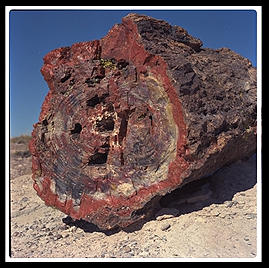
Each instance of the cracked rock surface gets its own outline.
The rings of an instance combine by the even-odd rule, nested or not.
[[[256,149],[256,70],[249,61],[227,48],[215,50],[202,47],[202,41],[189,35],[186,30],[178,26],[171,26],[167,22],[136,14],[130,14],[122,19],[122,23],[114,26],[102,40],[77,43],[69,47],[63,47],[49,52],[44,58],[44,63],[41,72],[49,87],[49,91],[42,106],[39,121],[35,124],[30,145],[34,188],[45,204],[57,208],[74,219],[83,220],[93,223],[102,229],[124,228],[153,214],[162,196],[189,182],[210,175],[223,166],[254,153]]]

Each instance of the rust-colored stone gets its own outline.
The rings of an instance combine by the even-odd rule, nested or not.
[[[102,229],[110,229],[117,226],[124,227],[145,217],[152,209],[153,205],[160,197],[190,181],[197,179],[212,173],[224,165],[253,153],[256,149],[256,70],[247,59],[226,48],[215,50],[203,48],[200,40],[191,36],[179,26],[170,26],[167,22],[136,14],[130,14],[122,19],[122,23],[115,25],[103,39],[75,44],[70,47],[56,49],[44,56],[44,64],[41,71],[50,89],[43,104],[38,123],[34,125],[30,147],[32,155],[32,165],[34,188],[47,205],[56,207],[73,218],[86,220],[97,225]]]

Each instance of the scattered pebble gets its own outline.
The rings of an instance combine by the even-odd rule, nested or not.
[[[167,219],[172,218],[178,215],[179,214],[179,210],[174,208],[165,208],[161,209],[161,210],[157,212],[155,216],[157,221],[161,221]]]
[[[70,234],[66,232],[63,232],[62,235],[63,238],[69,237]]]
[[[76,232],[77,228],[76,226],[71,226],[69,229],[70,232]]]
[[[247,219],[256,219],[257,216],[256,213],[247,213],[245,214]]]
[[[161,225],[161,230],[164,231],[168,230],[171,226],[169,223],[165,223]]]
[[[129,246],[125,246],[123,250],[126,254],[127,253],[131,252],[131,248]]]
[[[64,237],[60,234],[56,234],[55,239],[55,240],[59,240],[60,239]]]
[[[21,202],[26,202],[30,199],[27,197],[23,197],[21,200]]]

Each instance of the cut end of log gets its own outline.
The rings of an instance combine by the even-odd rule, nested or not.
[[[53,50],[44,57],[44,64],[41,71],[50,89],[43,104],[38,123],[34,125],[30,147],[32,155],[32,165],[34,188],[47,205],[54,206],[75,219],[83,219],[93,223],[102,229],[127,226],[147,216],[158,198],[188,182],[212,173],[224,165],[254,152],[256,148],[256,69],[252,67],[249,61],[228,49],[213,50],[201,48],[202,42],[188,34],[186,30],[178,26],[170,26],[167,22],[136,14],[130,14],[122,19],[122,23],[115,25],[103,39],[75,44],[71,46]]]

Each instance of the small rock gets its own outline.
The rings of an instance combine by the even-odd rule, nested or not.
[[[30,198],[24,197],[21,199],[21,202],[27,202],[29,199]]]
[[[161,228],[162,231],[168,230],[171,226],[169,223],[166,223],[162,225]]]
[[[218,217],[220,214],[220,212],[218,211],[211,211],[210,214],[212,216]]]
[[[76,226],[73,226],[69,228],[69,231],[72,232],[76,232],[77,228]]]
[[[124,250],[125,253],[127,253],[131,252],[131,248],[129,246],[125,246],[123,250]]]
[[[245,214],[247,219],[255,219],[257,217],[256,214],[257,213],[247,213]]]
[[[63,226],[59,226],[59,230],[63,230],[64,231],[69,229],[68,225],[61,225]]]
[[[69,236],[69,233],[67,232],[63,232],[62,235],[63,238],[65,238]]]
[[[64,237],[60,234],[56,234],[55,238],[54,239],[54,240],[58,240]]]
[[[17,231],[13,233],[14,238],[15,237],[20,236],[20,232]]]
[[[229,208],[233,206],[238,204],[238,202],[236,201],[226,201],[225,204],[226,204],[226,208]]]
[[[157,221],[159,221],[175,217],[176,216],[179,214],[179,210],[178,210],[174,208],[164,208],[157,212],[157,214],[155,216]]]
[[[26,208],[26,205],[21,207],[20,206],[19,211],[20,211]]]
[[[200,223],[206,223],[206,220],[202,217],[200,216],[196,218],[196,221]]]

